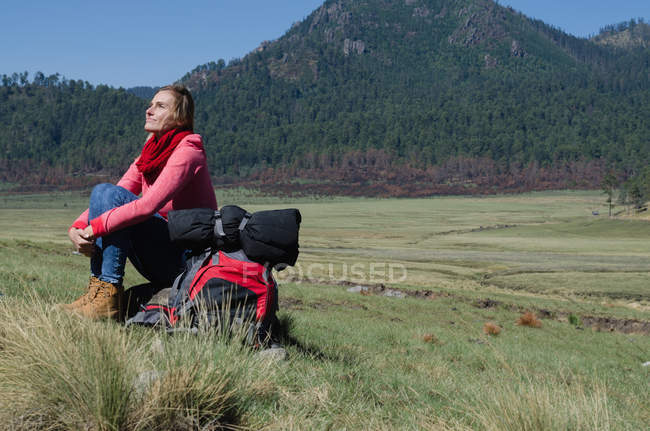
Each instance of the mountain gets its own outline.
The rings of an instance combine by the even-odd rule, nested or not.
[[[632,173],[647,163],[650,150],[648,141],[650,105],[648,70],[650,55],[648,49],[621,49],[570,35],[489,0],[365,0],[330,0],[276,41],[265,42],[241,60],[201,65],[182,80],[196,91],[198,103],[197,127],[207,136],[215,173],[245,176],[262,172],[255,178],[286,182],[295,176],[365,183],[379,181],[403,171],[424,181],[450,182],[450,176],[461,182],[480,176],[487,182],[519,182],[544,168],[549,181],[557,186],[578,180],[595,186],[604,171],[613,167]],[[531,165],[534,171],[523,173]]]
[[[567,187],[597,187],[604,175],[612,169],[625,179],[646,167],[650,157],[650,47],[641,43],[647,35],[645,22],[612,26],[591,39],[578,38],[489,0],[329,0],[275,41],[266,41],[248,55],[227,64],[222,60],[200,65],[180,80],[192,89],[196,102],[196,128],[203,136],[215,181],[240,183],[247,180],[276,191],[314,190],[325,193],[397,195],[428,195],[436,193],[470,193]],[[141,117],[142,101],[124,90],[102,89],[103,97],[128,107],[110,113],[120,117],[125,128],[107,126],[107,113],[84,122],[65,115],[72,127],[46,128],[29,145],[38,150],[26,153],[16,150],[32,126],[23,105],[34,112],[74,112],[84,106],[91,111],[106,103],[92,95],[101,89],[84,87],[77,101],[53,95],[71,91],[22,82],[19,76],[1,89],[0,96],[12,104],[0,106],[0,161],[26,160],[36,153],[45,164],[71,159],[64,170],[118,172],[116,159],[122,157],[124,166],[142,144]],[[98,136],[123,146],[105,164],[99,144],[83,140],[86,127],[103,127]],[[24,101],[43,92],[46,106]],[[84,147],[84,157],[78,157],[70,148]],[[48,134],[58,139],[56,146],[47,141]],[[133,139],[134,145],[121,144],[123,138]],[[55,124],[65,124],[54,113]],[[48,105],[50,99],[63,105]]]

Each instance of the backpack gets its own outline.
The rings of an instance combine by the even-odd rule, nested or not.
[[[198,329],[202,323],[212,327],[227,327],[236,322],[249,324],[248,342],[257,345],[264,344],[270,337],[271,326],[274,321],[277,308],[277,284],[273,278],[270,266],[251,261],[242,250],[228,252],[221,250],[209,249],[188,258],[184,271],[175,279],[166,303],[152,302],[141,306],[141,310],[126,322],[126,326],[135,325],[164,327],[169,333],[181,329]]]
[[[184,249],[201,250],[210,247],[230,252],[241,249],[250,260],[263,264],[276,265],[295,265],[299,252],[298,236],[301,219],[301,215],[298,209],[289,209],[262,211],[251,214],[238,206],[230,205],[217,210],[203,208],[169,211],[168,216],[170,240]]]
[[[127,320],[126,325],[161,326],[170,332],[180,329],[197,329],[203,324],[224,328],[235,322],[252,323],[249,340],[255,344],[264,344],[270,337],[271,326],[276,319],[277,303],[277,284],[273,278],[271,268],[287,265],[294,265],[298,256],[298,235],[301,216],[297,209],[262,211],[251,214],[237,206],[230,205],[217,210],[203,208],[171,211],[167,214],[170,240],[181,247],[192,251],[183,271],[175,280],[167,297],[149,301],[134,316]]]

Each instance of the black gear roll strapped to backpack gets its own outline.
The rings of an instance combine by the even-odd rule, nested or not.
[[[172,242],[186,249],[201,250],[210,247],[227,251],[242,249],[249,259],[261,263],[294,265],[299,253],[298,237],[301,215],[297,209],[289,209],[262,211],[251,214],[238,206],[228,205],[217,211],[209,209],[195,209],[170,211],[168,215],[170,238]]]

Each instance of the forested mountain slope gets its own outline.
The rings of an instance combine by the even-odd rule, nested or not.
[[[323,169],[326,177],[338,169],[340,175],[358,177],[359,169],[373,170],[375,163],[387,167],[399,164],[422,169],[445,165],[475,166],[473,175],[519,172],[531,164],[552,172],[556,179],[575,177],[576,170],[602,171],[614,166],[632,173],[648,161],[650,126],[649,50],[644,47],[619,48],[572,36],[488,0],[415,0],[395,1],[373,0],[329,1],[276,41],[262,43],[256,51],[226,67],[223,62],[200,66],[182,80],[198,91],[200,113],[197,123],[209,138],[218,172],[240,174],[262,166],[293,165],[289,174],[317,176]],[[450,174],[447,168],[430,178],[440,181]],[[453,174],[467,179],[466,169],[460,166]],[[374,180],[382,178],[386,170],[382,168]]]
[[[141,148],[146,136],[143,129],[145,108],[148,102],[138,98],[121,89],[117,90],[102,85],[95,87],[83,81],[66,80],[57,74],[46,77],[38,72],[31,83],[27,79],[27,72],[9,77],[3,76],[3,84],[0,88],[0,181],[14,182],[31,185],[72,186],[96,182],[95,178],[86,178],[86,174],[112,175],[125,169]]]
[[[205,136],[212,171],[217,180],[255,180],[288,190],[310,187],[323,191],[389,194],[420,194],[528,189],[573,186],[595,187],[608,170],[615,169],[622,177],[633,175],[647,165],[650,154],[650,53],[647,23],[633,21],[609,27],[592,39],[577,38],[488,0],[329,0],[276,41],[264,42],[246,57],[226,63],[222,60],[199,66],[181,79],[193,89],[197,105],[196,129]],[[101,97],[124,105],[113,112],[122,120],[110,121],[105,112],[96,119],[104,128],[90,139],[84,129],[96,122],[69,118],[76,135],[62,129],[58,145],[47,141],[48,128],[30,145],[49,155],[46,163],[66,163],[66,170],[117,169],[118,161],[102,161],[97,146],[123,145],[111,157],[124,157],[123,168],[142,143],[142,101],[122,91],[109,89],[95,100],[98,89],[84,88],[76,106],[98,111]],[[0,119],[15,118],[27,133],[33,126],[20,123],[22,102],[30,85],[3,86],[3,100],[13,100],[14,112],[0,107]],[[0,159],[26,159],[25,154],[7,147],[23,145],[21,139],[8,138],[16,129],[5,121],[0,126]],[[65,87],[31,90],[69,92]],[[83,158],[69,149],[84,147]]]

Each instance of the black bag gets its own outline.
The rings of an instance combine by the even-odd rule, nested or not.
[[[238,206],[230,205],[224,207],[220,210],[201,208],[169,211],[168,216],[170,240],[183,249],[202,250],[209,248],[214,248],[229,251],[240,249],[239,234],[239,227],[245,217],[251,215]]]
[[[299,252],[298,236],[301,219],[300,210],[292,209],[262,211],[251,214],[237,206],[223,206],[219,211],[203,208],[170,211],[168,215],[170,238],[172,242],[185,249],[200,250],[211,248],[227,251],[242,249],[251,260],[261,263],[295,265]]]
[[[301,215],[297,209],[285,209],[255,212],[248,220],[240,231],[240,239],[241,247],[251,260],[259,262],[269,262],[273,264],[283,263],[291,266],[295,265],[299,252],[298,237]]]

